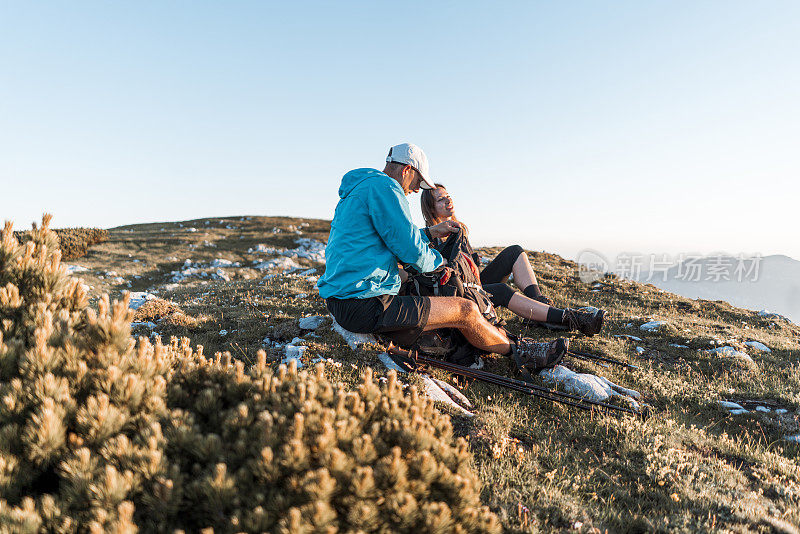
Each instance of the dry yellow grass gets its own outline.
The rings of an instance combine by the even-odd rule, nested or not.
[[[549,253],[531,252],[530,256],[545,293],[561,306],[595,305],[609,311],[603,334],[589,339],[573,335],[572,346],[636,363],[640,371],[606,368],[588,362],[566,361],[571,368],[602,374],[615,382],[640,390],[657,413],[647,421],[585,414],[474,382],[463,391],[478,408],[476,418],[451,417],[456,432],[468,439],[484,487],[481,499],[499,515],[508,531],[534,532],[555,530],[589,532],[686,531],[788,532],[800,522],[800,450],[784,436],[800,434],[800,327],[719,302],[696,301],[661,291],[653,286],[608,277],[597,286],[580,282],[575,264]],[[254,361],[257,349],[265,348],[273,364],[284,356],[281,347],[263,345],[265,336],[284,343],[300,335],[307,348],[302,361],[331,358],[338,365],[328,365],[330,380],[354,386],[366,365],[385,373],[376,357],[381,347],[367,346],[352,352],[327,324],[311,334],[296,328],[298,317],[328,313],[308,277],[282,273],[266,280],[253,263],[273,255],[251,251],[257,246],[293,248],[298,237],[327,240],[328,221],[262,217],[224,218],[129,226],[110,230],[108,242],[94,246],[92,255],[77,262],[90,270],[80,274],[96,297],[102,291],[153,291],[192,317],[206,316],[207,321],[181,331],[210,353],[224,349],[248,364]],[[188,260],[204,265],[220,258],[241,263],[241,268],[222,268],[230,280],[196,276],[174,283],[172,274]],[[516,318],[503,311],[509,330],[547,340],[555,337],[552,333],[525,329]],[[748,352],[753,361],[709,353],[714,342]],[[751,413],[733,416],[716,404],[721,400],[738,401]],[[486,359],[489,370],[509,374],[512,366],[500,356]],[[648,320],[665,320],[668,326],[656,333],[642,333],[637,326]],[[755,339],[773,350],[763,354],[743,344]],[[325,266],[297,257],[302,268],[316,268],[320,275]],[[161,321],[153,331],[168,336],[174,327]],[[615,335],[636,335],[643,340],[637,343]],[[755,411],[756,405],[771,409],[769,413]],[[114,270],[124,281],[105,275]],[[500,249],[484,249],[486,255]]]

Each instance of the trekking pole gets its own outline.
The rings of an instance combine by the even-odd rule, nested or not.
[[[545,388],[539,388],[523,382],[520,384],[506,382],[502,376],[490,373],[480,374],[475,373],[471,368],[468,372],[465,367],[446,365],[448,363],[435,360],[431,367],[439,368],[447,372],[469,378],[477,379],[490,384],[496,385],[556,402],[560,402],[586,410],[590,410],[593,408],[585,404],[578,400],[567,397],[562,397],[558,391]],[[423,365],[429,365],[428,362],[419,361]]]
[[[437,367],[448,372],[479,380],[494,385],[554,402],[571,406],[587,411],[591,411],[597,409],[609,412],[629,412],[635,414],[639,413],[629,408],[620,407],[575,396],[558,391],[532,385],[524,382],[520,383],[509,382],[498,376],[474,375],[471,373],[465,373],[458,369],[453,369],[442,366]]]
[[[463,376],[476,379],[523,393],[590,411],[596,408],[610,412],[628,413],[641,416],[647,416],[645,412],[588,399],[584,397],[539,386],[523,381],[479,370],[468,368],[455,364],[417,355],[415,360],[424,365],[440,369]]]
[[[638,366],[631,364],[612,358],[570,349],[566,353],[567,355],[575,357],[579,359],[604,362],[632,369],[639,370]]]

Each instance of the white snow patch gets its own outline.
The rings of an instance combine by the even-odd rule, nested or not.
[[[648,332],[654,332],[659,330],[666,325],[666,321],[649,321],[639,326],[640,330]]]
[[[551,369],[547,369],[539,373],[545,383],[552,385],[560,384],[568,393],[575,394],[593,401],[602,402],[616,396],[626,399],[634,408],[638,408],[638,403],[633,399],[641,397],[639,392],[625,388],[611,382],[603,377],[586,373],[578,373],[560,365]]]
[[[625,334],[618,334],[613,336],[614,337],[622,338],[637,342],[641,342],[643,340],[642,339],[636,336]]]
[[[308,238],[299,238],[294,242],[299,245],[297,248],[288,250],[282,254],[291,257],[299,257],[323,263],[325,262],[325,250],[326,244],[322,242]]]
[[[254,248],[250,248],[247,252],[251,254],[254,253],[280,254],[286,251],[286,249],[282,248],[271,247],[264,244],[259,244]]]
[[[442,380],[432,378],[433,381],[444,391],[451,397],[458,401],[461,404],[468,409],[473,409],[474,407],[467,397],[457,388],[450,384]]]
[[[370,334],[364,334],[351,332],[345,329],[331,316],[333,323],[333,329],[341,335],[351,349],[355,350],[360,345],[370,343],[375,343],[376,339]]]
[[[219,258],[212,260],[209,266],[212,268],[226,267],[229,268],[236,267],[240,267],[240,262],[234,262],[230,260]]]
[[[763,406],[758,406],[754,409],[757,411],[764,413],[770,413],[771,411],[771,409],[767,407]]]
[[[187,268],[180,271],[171,271],[171,282],[178,283],[183,281],[190,276],[196,275],[203,276],[207,276],[207,273],[203,272],[198,268]]]
[[[148,301],[157,298],[155,295],[145,292],[130,292],[129,308],[136,310]]]
[[[300,246],[293,249],[287,249],[274,247],[263,244],[260,244],[253,248],[248,249],[248,253],[255,253],[278,254],[285,257],[292,258],[304,258],[323,263],[325,262],[325,243],[308,238],[299,238],[294,242]]]
[[[800,434],[796,434],[798,435],[784,436],[784,438],[785,440],[797,443],[800,443]]]
[[[282,257],[256,263],[253,267],[259,270],[267,270],[278,269],[284,272],[291,272],[303,268],[289,257]]]
[[[462,393],[455,388],[446,383],[432,378],[426,374],[420,373],[423,383],[423,389],[425,394],[434,401],[442,402],[461,414],[470,417],[475,415],[451,398],[451,394],[467,406],[471,407],[471,404]],[[390,370],[395,370],[400,373],[406,373],[391,358],[388,354],[382,352],[379,356],[380,361]]]
[[[475,415],[457,403],[444,391],[436,381],[424,373],[422,376],[425,394],[434,401],[438,401],[446,404],[463,415],[470,417]]]
[[[717,356],[734,357],[741,357],[746,359],[752,362],[753,360],[749,355],[743,352],[736,350],[734,347],[728,346],[717,347],[717,348],[704,351],[710,354],[716,354]]]
[[[784,408],[779,408],[775,410],[776,414],[780,415],[788,413],[788,410]]]
[[[284,348],[284,353],[287,359],[301,359],[306,351],[307,351],[308,347],[304,346],[296,345],[289,343]]]
[[[158,326],[156,324],[150,321],[146,321],[148,322],[131,322],[131,326],[132,328],[137,327],[145,327],[151,329],[155,328]]]
[[[723,401],[721,400],[717,402],[719,406],[727,410],[744,410],[743,406],[737,403],[729,401]]]
[[[689,347],[685,345],[673,343],[670,343],[669,345],[670,347],[677,348],[688,349]]]
[[[224,329],[219,331],[219,335],[224,336],[226,336],[228,333],[228,331]]]
[[[645,352],[645,349],[641,347],[637,346],[635,350],[636,350],[637,354],[641,355],[642,354]]]
[[[760,351],[765,352],[771,353],[771,349],[770,349],[764,344],[758,341],[750,341],[743,343]]]
[[[66,268],[67,274],[72,274],[80,272],[84,272],[89,270],[88,268],[78,265],[68,265],[64,264],[65,268]]]
[[[183,281],[190,276],[197,276],[206,278],[219,279],[230,281],[230,276],[222,270],[223,267],[228,268],[240,267],[240,263],[225,259],[218,258],[207,264],[199,263],[193,263],[190,259],[186,259],[181,269],[176,271],[171,271],[171,282],[178,283]],[[215,268],[213,273],[208,271]]]

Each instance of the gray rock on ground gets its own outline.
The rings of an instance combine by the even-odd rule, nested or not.
[[[323,316],[310,316],[308,317],[304,317],[300,319],[298,325],[300,329],[307,330],[315,330],[320,327],[324,323],[326,318]]]

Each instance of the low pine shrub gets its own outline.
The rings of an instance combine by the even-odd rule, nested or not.
[[[51,230],[57,235],[57,241],[56,245],[61,251],[61,259],[65,261],[70,261],[85,256],[92,245],[104,242],[108,240],[108,231],[104,229],[94,228],[66,228]],[[15,232],[16,238],[23,243],[33,239],[32,232],[24,231],[26,232]]]
[[[367,369],[361,387],[349,392],[327,381],[321,364],[311,372],[281,366],[276,372],[267,366],[264,352],[249,370],[225,353],[208,359],[185,338],[165,344],[131,340],[128,301],[111,303],[103,297],[96,312],[91,309],[78,281],[68,279],[61,268],[57,241],[46,216],[24,245],[19,245],[7,223],[0,244],[0,532],[195,532],[211,526],[215,532],[410,532],[498,532],[498,519],[479,502],[480,485],[464,440],[454,440],[449,419],[413,388],[402,389],[393,374],[379,387]]]

